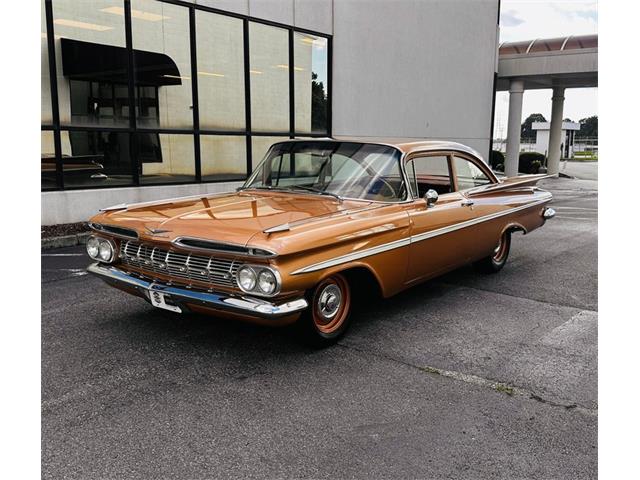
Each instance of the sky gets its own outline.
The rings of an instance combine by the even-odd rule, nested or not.
[[[500,42],[537,39],[597,33],[598,23],[597,1],[580,0],[501,0]],[[577,121],[588,116],[597,115],[597,88],[586,88],[582,89],[569,89],[565,90],[564,117]],[[531,90],[524,93],[522,121],[531,113],[541,113],[550,120],[552,90]],[[496,96],[496,111],[494,137],[505,138],[508,118],[508,92],[498,92]]]

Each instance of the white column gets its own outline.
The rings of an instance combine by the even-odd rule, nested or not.
[[[505,169],[505,176],[515,176],[518,172],[518,167],[520,144],[522,112],[524,85],[524,80],[514,79],[510,81],[509,109],[508,118],[507,139]]]
[[[559,172],[559,167],[561,155],[562,133],[564,94],[564,87],[554,87],[553,89],[551,117],[547,169],[547,174],[557,175]]]

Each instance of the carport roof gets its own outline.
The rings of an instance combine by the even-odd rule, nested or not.
[[[573,36],[572,35],[565,37],[561,37],[546,39],[539,39],[511,42],[504,42],[499,45],[499,55],[526,55],[539,52],[544,52],[573,50],[598,47],[598,35],[589,35]]]
[[[506,42],[500,45],[498,63],[498,81],[495,89],[499,91],[509,90],[511,80],[522,80],[525,90],[558,87],[573,88],[596,87],[598,83],[598,35],[583,35],[513,42]]]

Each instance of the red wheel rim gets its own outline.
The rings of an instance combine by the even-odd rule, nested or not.
[[[342,275],[337,274],[327,278],[320,282],[314,291],[312,313],[314,323],[317,329],[321,332],[327,334],[333,333],[341,327],[348,315],[351,300],[349,287],[347,282]]]
[[[498,244],[494,250],[493,260],[499,264],[505,257],[507,253],[508,249],[508,242],[507,233],[504,233],[501,237]]]

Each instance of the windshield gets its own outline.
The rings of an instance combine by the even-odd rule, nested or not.
[[[274,145],[267,154],[263,161],[245,184],[244,188],[257,188],[306,192],[330,195],[344,198],[395,202],[406,198],[405,184],[400,169],[400,152],[389,146],[348,142],[320,141],[288,142]]]

